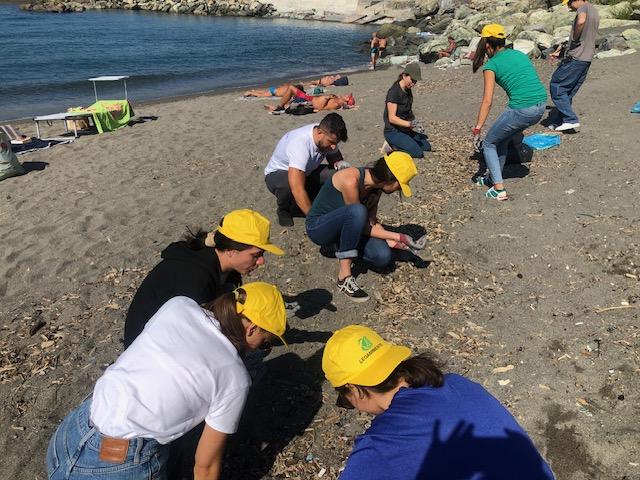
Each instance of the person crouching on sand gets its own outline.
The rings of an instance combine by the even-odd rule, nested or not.
[[[169,444],[205,420],[195,456],[194,479],[219,479],[222,468],[222,460],[227,436],[236,432],[252,381],[241,359],[244,354],[267,345],[273,335],[281,337],[286,328],[286,313],[282,296],[274,286],[264,283],[251,283],[223,295],[214,301],[201,307],[193,300],[186,297],[176,297],[168,301],[153,317],[134,343],[99,378],[90,397],[64,419],[52,437],[47,452],[47,471],[51,480],[80,478],[133,480],[138,479],[165,478]]]
[[[189,234],[185,241],[172,243],[161,253],[162,261],[151,270],[138,289],[131,303],[125,320],[124,335],[124,344],[127,349],[142,331],[149,320],[167,300],[180,295],[189,297],[199,304],[209,302],[242,284],[241,275],[248,274],[265,263],[264,255],[265,251],[281,256],[284,252],[270,242],[270,222],[257,212],[248,209],[231,211],[220,221],[220,225],[210,232],[199,230],[194,234]]]
[[[410,348],[391,344],[368,327],[352,325],[335,332],[327,342],[322,356],[322,368],[326,377],[338,393],[337,406],[376,415],[368,429],[355,439],[353,450],[348,459],[339,480],[438,479],[481,479],[554,480],[553,473],[529,437],[511,414],[481,385],[453,373],[443,374],[440,366],[431,355],[424,353],[413,356]]]
[[[335,254],[339,261],[338,288],[354,301],[361,302],[368,300],[369,296],[358,284],[352,273],[352,260],[359,258],[378,269],[384,267],[392,261],[391,248],[396,247],[403,249],[410,247],[419,249],[424,247],[424,243],[414,241],[409,235],[388,231],[378,222],[377,215],[378,204],[382,193],[390,194],[401,191],[407,197],[411,196],[410,181],[418,172],[412,158],[404,152],[394,152],[378,160],[373,167],[351,167],[342,169],[334,173],[330,180],[324,183],[307,214],[306,221],[306,230],[310,240],[322,247],[337,246]]]

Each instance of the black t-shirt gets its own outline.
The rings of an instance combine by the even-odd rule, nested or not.
[[[218,258],[214,248],[205,247],[198,250],[191,250],[183,241],[170,244],[162,253],[163,260],[151,270],[139,288],[131,303],[125,320],[124,343],[127,349],[143,330],[146,324],[165,302],[176,296],[187,296],[200,304],[211,301],[225,293],[241,285],[241,275],[234,271],[227,274],[221,272]]]
[[[396,115],[401,119],[409,121],[415,119],[412,109],[413,96],[410,89],[407,89],[407,92],[403,91],[398,80],[392,86],[387,93],[383,118],[385,123],[384,132],[389,132],[393,129],[404,130],[409,130],[398,126],[392,125],[389,121],[387,103],[391,102],[397,105],[397,110]]]

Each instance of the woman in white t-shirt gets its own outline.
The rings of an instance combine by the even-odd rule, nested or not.
[[[251,381],[242,359],[244,353],[266,347],[273,334],[281,338],[286,328],[286,314],[283,298],[274,286],[259,282],[245,285],[201,307],[188,297],[175,297],[161,307],[135,341],[98,380],[92,395],[64,419],[51,439],[47,455],[47,468],[50,479],[89,478],[125,479],[129,480],[165,478],[169,443],[183,435],[204,420],[205,426],[196,450],[194,474],[195,480],[219,478],[227,435],[236,432]]]

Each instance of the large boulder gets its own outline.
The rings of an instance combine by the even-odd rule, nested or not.
[[[467,45],[472,38],[477,35],[475,31],[467,27],[468,26],[464,23],[456,20],[451,22],[443,34],[445,37],[452,36],[457,44],[462,44]]]
[[[513,46],[514,49],[526,54],[530,58],[539,58],[541,55],[541,53],[534,42],[530,40],[518,39],[514,41]]]
[[[627,29],[622,32],[622,37],[626,40],[627,44],[630,48],[636,49],[640,49],[640,30],[634,29]]]
[[[533,41],[541,50],[549,48],[553,45],[554,41],[553,37],[549,34],[536,31],[527,30],[522,32],[517,35],[517,39]]]
[[[387,38],[390,37],[398,37],[403,36],[406,32],[406,28],[399,25],[393,24],[383,24],[377,32],[379,37]]]
[[[607,37],[599,44],[598,51],[617,50],[626,50],[628,47],[626,40],[622,36],[612,35],[607,35]]]
[[[421,17],[435,14],[439,10],[440,6],[438,0],[417,0],[415,3],[415,10],[416,15]]]
[[[634,20],[607,19],[601,19],[599,29],[610,28],[632,27],[636,27],[639,25],[638,21]]]

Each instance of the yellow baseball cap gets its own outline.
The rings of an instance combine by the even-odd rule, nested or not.
[[[374,386],[383,382],[401,362],[407,359],[411,355],[411,351],[408,347],[394,345],[386,341],[375,332],[367,327],[351,325],[335,332],[327,342],[323,353],[322,368],[326,377],[333,387],[339,387],[349,383],[362,386]]]
[[[481,34],[481,38],[493,37],[498,38],[506,38],[506,33],[504,29],[501,25],[497,24],[490,24],[485,26],[482,30]]]
[[[409,182],[418,172],[412,157],[407,152],[396,151],[384,156],[385,161],[391,172],[400,184],[403,193],[406,197],[410,197],[412,193]]]
[[[288,345],[282,336],[286,329],[286,310],[283,298],[281,294],[275,286],[262,282],[254,282],[241,286],[233,292],[237,300],[239,295],[239,290],[244,290],[246,294],[246,299],[244,305],[236,300],[236,311],[244,316],[259,327],[279,337],[283,343],[288,349]]]
[[[223,218],[221,224],[217,229],[221,234],[233,241],[257,247],[277,255],[284,254],[283,250],[270,243],[270,223],[265,217],[254,211],[247,209],[231,211]]]

